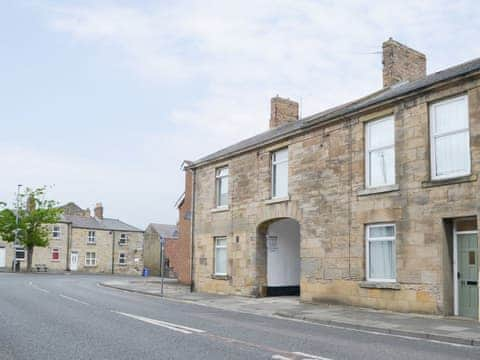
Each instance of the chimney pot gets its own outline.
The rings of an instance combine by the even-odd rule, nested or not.
[[[282,98],[278,96],[271,98],[271,108],[270,127],[271,129],[288,123],[297,121],[299,118],[299,107],[298,103],[287,98]]]
[[[382,46],[383,52],[383,86],[388,87],[400,82],[417,80],[426,76],[426,55],[408,47],[390,38],[389,40],[384,42]]]
[[[94,209],[94,216],[99,219],[103,219],[103,206],[101,202],[97,203]]]

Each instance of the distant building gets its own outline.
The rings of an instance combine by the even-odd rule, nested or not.
[[[177,227],[174,225],[150,223],[145,230],[144,239],[144,265],[150,270],[150,274],[156,276],[160,275],[160,235],[165,239],[165,251],[164,260],[166,265],[164,275],[167,277],[177,277],[176,270],[178,268],[180,260],[178,256],[177,246],[178,242],[178,236]]]
[[[43,265],[50,271],[76,271],[98,273],[114,273],[139,274],[143,266],[143,231],[118,219],[104,218],[102,204],[98,203],[94,210],[94,216],[91,216],[89,209],[83,209],[72,202],[60,207],[64,210],[60,221],[53,225],[48,225],[50,233],[50,242],[46,248],[35,247],[32,265]],[[11,270],[13,258],[13,245],[0,241],[0,269]],[[17,248],[17,258],[20,263],[20,270],[26,270],[25,252],[23,248]]]

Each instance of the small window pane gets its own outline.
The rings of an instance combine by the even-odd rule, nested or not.
[[[279,150],[273,153],[273,161],[278,162],[288,160],[288,150],[287,148],[285,149]]]
[[[370,263],[369,261],[370,278],[375,279],[395,279],[395,270],[393,246],[393,241],[388,241],[373,241],[369,243],[369,251],[370,257],[369,256]]]
[[[434,112],[435,122],[435,126],[434,128],[435,134],[444,133],[462,129],[468,128],[468,116],[467,112],[466,99],[464,96],[453,101],[447,101],[443,103],[435,104]]]
[[[274,184],[273,182],[274,189],[273,193],[274,197],[282,197],[288,195],[288,163],[282,163],[274,166],[274,170],[273,174],[274,178]]]
[[[391,185],[395,183],[395,161],[394,156],[395,156],[393,147],[391,148],[375,151],[370,152],[370,186],[373,187],[380,186]]]
[[[388,226],[370,226],[369,229],[369,237],[372,238],[395,237],[395,231],[394,226],[390,225],[386,225]]]
[[[376,121],[369,124],[369,149],[373,150],[373,149],[392,145],[394,142],[394,122],[392,117],[385,120]]]
[[[469,152],[469,135],[468,130],[464,132],[458,133],[440,137],[435,139],[436,159],[436,175],[439,176],[462,172],[468,173],[470,168],[469,159],[470,161]]]

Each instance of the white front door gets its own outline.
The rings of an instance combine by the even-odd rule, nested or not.
[[[0,248],[0,268],[6,266],[6,249],[4,248]]]
[[[73,252],[71,253],[70,270],[73,271],[77,271],[78,267],[78,252]]]

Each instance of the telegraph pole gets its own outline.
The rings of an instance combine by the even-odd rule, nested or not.
[[[16,248],[18,243],[18,239],[19,211],[19,199],[21,184],[17,184],[16,204],[16,223],[15,236],[13,250],[13,267],[12,271],[16,273],[16,266],[17,262],[16,257]]]

